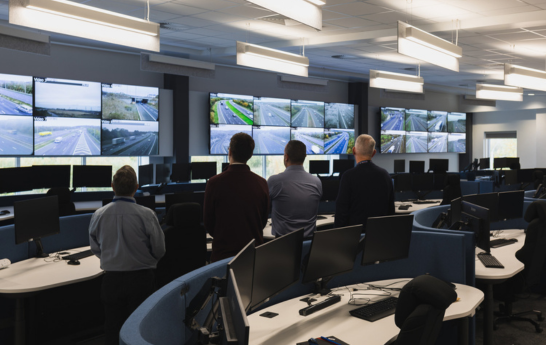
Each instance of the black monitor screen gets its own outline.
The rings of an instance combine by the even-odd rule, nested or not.
[[[505,168],[509,167],[507,164],[506,158],[494,158],[494,169]]]
[[[460,196],[459,198],[453,199],[451,202],[451,225],[453,225],[460,221],[461,217],[461,207],[462,199]]]
[[[524,193],[523,189],[518,191],[500,192],[498,195],[499,201],[498,212],[498,216],[499,220],[517,219],[523,217]]]
[[[33,166],[33,168],[35,179],[35,189],[46,188],[61,187],[70,188],[70,181],[71,165],[43,165],[41,166]]]
[[[489,212],[490,219],[487,220],[490,222],[494,222],[498,220],[498,203],[499,205],[498,193],[487,193],[485,194],[476,194],[463,196],[463,201],[477,205],[487,209]]]
[[[153,164],[150,164],[146,165],[142,165],[138,167],[139,179],[139,185],[141,186],[153,184],[153,168],[154,170]]]
[[[361,265],[368,265],[407,258],[409,254],[411,235],[413,224],[413,215],[404,215],[400,216],[393,216],[368,218],[366,226],[366,234],[364,238],[364,250]]]
[[[409,163],[409,167],[410,173],[424,173],[425,171],[425,162],[423,161],[410,161]]]
[[[489,210],[483,207],[464,201],[463,200],[461,207],[462,212],[461,217],[462,221],[466,223],[465,227],[463,227],[463,230],[470,230],[474,232],[476,237],[476,246],[488,253],[490,252],[490,233]]]
[[[444,188],[445,187],[447,174],[434,174],[434,186],[433,190],[443,190]]]
[[[15,218],[15,243],[20,244],[28,241],[31,239],[36,239],[60,233],[58,198],[57,196],[47,197],[16,202],[14,204],[14,212],[17,216]]]
[[[151,196],[145,196],[135,197],[136,202],[137,204],[148,208],[152,210],[155,210],[155,196],[153,195],[149,195]]]
[[[480,170],[489,169],[490,167],[490,158],[480,158],[479,163]]]
[[[429,169],[434,171],[434,173],[446,173],[449,169],[449,160],[447,159],[430,159],[429,164]]]
[[[519,157],[507,157],[506,160],[506,167],[512,169],[519,169]]]
[[[191,163],[176,163],[172,165],[172,169],[171,176],[170,178],[172,182],[186,182],[191,180]]]
[[[26,191],[34,189],[34,171],[32,167],[24,167],[20,168],[6,168],[0,169],[0,193],[9,193],[22,191]]]
[[[517,181],[521,183],[530,183],[535,181],[534,172],[535,174],[535,169],[519,169],[521,170],[517,170]]]
[[[339,187],[340,181],[338,180],[326,180],[322,181],[322,192],[323,190],[321,201],[335,201],[337,198]]]
[[[208,179],[216,175],[217,173],[217,163],[215,162],[193,162],[191,166],[192,176],[192,180],[201,179]]]
[[[412,176],[412,186],[414,191],[430,191],[434,190],[434,174],[428,174],[424,173],[426,174],[414,174],[409,176]]]
[[[395,177],[394,182],[394,188],[396,192],[412,191],[413,190],[412,181],[412,175],[408,174],[400,174]]]
[[[339,173],[341,174],[348,170],[353,168],[355,166],[355,162],[352,160],[333,160],[333,173]]]
[[[112,182],[112,166],[93,166],[85,165],[81,166],[73,165],[73,188],[82,187],[110,187]]]
[[[504,172],[504,183],[505,185],[509,185],[518,184],[518,170],[507,170],[505,171]]]
[[[255,308],[272,297],[299,281],[302,247],[304,231],[300,229],[266,243],[256,248],[255,264],[251,304],[251,308]]]
[[[166,212],[167,214],[169,210],[172,205],[180,203],[186,203],[193,202],[193,191],[182,191],[184,192],[180,192],[173,194],[165,194],[165,204]]]
[[[251,303],[252,291],[252,286],[254,270],[255,252],[255,246],[254,244],[255,240],[253,239],[227,264],[228,273],[231,269],[237,278],[237,285],[240,294],[243,307],[245,311],[248,309]]]
[[[155,180],[156,184],[167,183],[171,182],[170,181],[171,171],[171,165],[169,164],[156,164],[155,169],[156,173],[155,176]]]
[[[328,278],[349,272],[353,269],[355,259],[357,252],[360,237],[363,229],[362,224],[354,226],[318,231],[314,234],[302,282],[304,284],[316,281],[321,278]]]
[[[310,161],[309,162],[309,173],[312,174],[329,174],[330,168],[330,162],[328,161],[324,161],[312,160]]]
[[[405,171],[405,160],[394,160],[394,173],[404,173]]]
[[[228,278],[225,298],[221,298],[220,306],[223,317],[223,326],[221,330],[222,335],[221,344],[224,345],[248,345],[250,328],[244,307],[240,289],[239,275],[232,270],[228,270]]]

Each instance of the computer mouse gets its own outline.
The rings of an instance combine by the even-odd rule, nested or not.
[[[6,215],[12,213],[8,210],[2,210],[1,212],[0,210],[0,215]]]
[[[80,261],[78,260],[70,260],[66,263],[69,265],[80,265]]]

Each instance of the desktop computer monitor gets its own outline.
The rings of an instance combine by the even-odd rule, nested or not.
[[[176,163],[172,165],[171,177],[170,178],[171,182],[187,182],[191,180],[191,163]]]
[[[155,197],[154,195],[150,195],[148,196],[141,196],[135,197],[136,202],[137,204],[148,208],[154,211],[156,206],[155,203]]]
[[[486,253],[490,253],[490,234],[489,209],[464,201],[461,204],[461,222],[464,224],[461,230],[474,232],[476,240],[476,247],[483,249]]]
[[[0,193],[10,193],[22,191],[28,191],[34,189],[34,171],[32,167],[24,167],[20,168],[4,168],[0,169]]]
[[[192,180],[203,179],[209,179],[217,174],[217,171],[216,162],[193,162],[191,164]]]
[[[112,182],[112,166],[105,166],[73,165],[73,188],[84,187],[110,187]]]
[[[309,173],[312,174],[329,174],[330,172],[330,163],[329,161],[311,160],[309,162]]]
[[[407,258],[409,254],[414,215],[401,215],[399,216],[373,217],[367,219],[366,228],[366,234],[363,240],[363,252],[361,265],[370,265]]]
[[[70,188],[70,181],[71,165],[37,165],[32,167],[33,168],[34,182],[34,189],[50,188],[59,187],[63,187]]]
[[[254,309],[289,287],[298,282],[300,273],[301,258],[304,230],[302,229],[289,233],[257,247],[256,249],[251,302],[251,309]]]
[[[504,184],[507,185],[511,185],[518,184],[518,171],[520,170],[505,170],[507,171],[503,171],[504,175]]]
[[[355,167],[355,160],[344,159],[346,160],[333,160],[333,173],[339,173],[340,176],[346,171]]]
[[[394,181],[394,188],[395,192],[400,192],[411,191],[413,190],[412,179],[412,175],[410,174],[400,174],[395,176]]]
[[[447,159],[430,159],[429,162],[429,170],[431,170],[435,173],[444,174],[449,170],[449,160]]]
[[[36,244],[36,257],[47,257],[48,255],[44,253],[43,246],[41,242],[41,238],[60,233],[59,209],[57,196],[47,197],[14,202],[14,213],[16,216],[14,221],[15,237],[15,244],[19,244],[33,240]]]
[[[433,190],[443,190],[446,184],[446,176],[447,178],[448,174],[437,174],[435,173],[433,178],[434,182],[433,186]]]
[[[228,168],[230,164],[231,163],[222,163],[222,172],[226,171]]]
[[[405,171],[405,160],[394,160],[394,173],[404,173]]]
[[[485,194],[476,194],[463,196],[462,199],[463,201],[477,205],[482,207],[488,209],[490,218],[487,222],[494,222],[498,220],[498,211],[499,199],[498,193],[487,193]]]
[[[153,164],[150,164],[146,165],[142,165],[138,167],[138,177],[139,185],[140,187],[153,184],[153,168],[154,170]]]
[[[174,194],[165,194],[165,202],[166,214],[168,214],[168,212],[171,206],[175,204],[182,203],[186,203],[193,202],[193,191],[185,191],[181,192],[178,192]]]
[[[512,169],[516,170],[519,169],[520,166],[519,157],[506,157],[506,167]]]
[[[241,298],[242,305],[244,311],[247,311],[251,304],[252,292],[252,287],[254,271],[255,255],[255,240],[253,239],[227,264],[228,275],[230,270],[233,271],[237,279],[237,285]]]
[[[509,168],[509,166],[507,162],[507,158],[505,157],[501,157],[497,158],[494,158],[494,169]]]
[[[490,169],[490,158],[480,158],[479,162],[479,166],[480,170],[489,169]]]
[[[425,171],[425,162],[423,161],[409,161],[409,172],[412,173],[424,173]]]
[[[171,165],[169,164],[156,164],[155,167],[155,173],[156,171],[155,178],[155,182],[156,184],[167,183],[171,182],[170,178],[171,174]]]
[[[340,181],[338,180],[326,180],[322,181],[322,189],[323,193],[322,194],[321,201],[336,201],[339,189]]]
[[[319,231],[315,232],[305,266],[302,283],[305,284],[315,282],[315,292],[324,295],[328,294],[330,291],[326,286],[332,277],[352,271],[357,253],[360,237],[363,230],[363,225],[357,225],[346,227]]]
[[[434,175],[432,174],[425,173],[421,174],[416,174],[410,175],[412,178],[412,187],[414,191],[418,191],[423,192],[430,191],[434,190]]]
[[[218,327],[220,333],[221,345],[249,345],[249,334],[250,328],[244,307],[240,289],[238,288],[240,285],[238,274],[233,271],[228,269],[227,280],[227,289],[224,297],[220,297],[219,301],[220,313],[221,313],[222,327]]]
[[[458,228],[460,225],[459,223],[461,219],[461,215],[462,199],[460,196],[459,198],[453,199],[450,204],[451,205],[450,210],[450,228],[454,227]]]
[[[517,182],[522,183],[533,183],[535,180],[535,169],[519,169],[521,170],[517,170]]]
[[[523,218],[524,194],[524,190],[517,190],[519,191],[499,192],[498,195],[498,217],[500,221],[505,220]]]

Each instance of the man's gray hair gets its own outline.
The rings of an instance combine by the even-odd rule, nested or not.
[[[355,144],[355,148],[356,152],[358,155],[367,156],[372,156],[375,146],[376,143],[372,136],[365,134],[361,134],[357,139]]]

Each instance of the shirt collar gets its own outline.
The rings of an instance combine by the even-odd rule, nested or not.
[[[122,201],[136,203],[136,201],[133,197],[123,196],[114,196],[113,201],[113,202]]]
[[[294,170],[304,170],[303,165],[291,165],[287,167],[286,167],[285,171]]]

